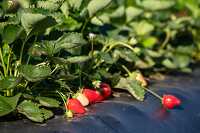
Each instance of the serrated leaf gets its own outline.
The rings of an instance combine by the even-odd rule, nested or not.
[[[166,67],[171,69],[175,69],[177,67],[170,59],[166,59],[162,61],[162,64]]]
[[[55,11],[59,9],[62,3],[62,1],[53,0],[55,1],[51,0],[44,1],[40,0],[38,1],[37,2],[37,8],[41,8],[46,9],[51,11]]]
[[[33,56],[38,56],[45,55],[52,56],[57,53],[61,50],[63,49],[67,51],[69,51],[73,49],[75,49],[84,45],[87,43],[85,39],[83,38],[82,34],[78,33],[65,33],[65,34],[56,40],[54,41],[45,41],[38,43],[34,44],[29,50],[29,54]]]
[[[113,64],[114,62],[114,61],[109,53],[101,52],[99,53],[101,60],[102,60],[106,63],[109,64]]]
[[[29,81],[34,82],[41,80],[49,76],[50,76],[51,70],[48,66],[43,66],[45,65],[41,66],[27,65],[21,65],[18,70],[19,70],[20,74]]]
[[[35,122],[40,122],[40,123],[47,119],[48,119],[53,116],[53,112],[49,110],[42,108],[40,109],[38,104],[31,101],[24,100],[24,101],[20,103],[17,107],[18,112],[24,115],[29,119]]]
[[[154,25],[153,25],[148,22],[144,20],[143,21],[131,23],[131,26],[134,28],[134,32],[135,31],[137,35],[141,36],[146,35],[150,33],[154,30]]]
[[[50,110],[49,110],[42,108],[41,110],[40,108],[42,115],[43,113],[43,118],[46,120],[50,118],[54,115],[52,111]]]
[[[13,88],[17,86],[19,83],[21,79],[16,77],[7,77],[5,78],[0,80],[0,90],[8,90]]]
[[[125,6],[119,6],[117,9],[110,14],[110,17],[115,18],[120,18],[124,16],[125,12]]]
[[[128,78],[121,78],[117,85],[114,87],[127,90],[131,95],[137,99],[137,100],[142,101],[144,100],[145,91],[143,87],[142,87],[140,83],[135,80]]]
[[[18,106],[17,108],[19,113],[23,114],[24,115],[29,119],[35,122],[43,122],[44,120],[43,115],[37,104],[32,102],[33,101],[28,101],[24,100],[26,101],[21,102]]]
[[[20,93],[12,97],[8,97],[0,96],[0,117],[8,114],[15,110],[19,99],[21,95]]]
[[[43,33],[47,28],[56,24],[56,23],[55,19],[49,16],[44,15],[44,14],[34,12],[31,10],[21,10],[19,13],[22,25],[24,28],[28,36],[29,35]]]
[[[74,56],[76,57],[71,57],[66,59],[66,63],[80,63],[88,61],[88,60],[92,58],[88,56]]]
[[[132,51],[131,50],[127,50],[123,49],[125,50],[120,50],[120,56],[119,54],[120,57],[128,62],[134,62],[138,60],[139,60],[139,59],[136,54]]]
[[[110,4],[112,0],[91,0],[88,5],[87,7],[88,13],[89,11],[89,16],[92,17],[99,11],[103,9]]]
[[[175,64],[177,65],[175,66],[178,66],[180,68],[184,68],[188,66],[191,61],[191,59],[188,55],[182,54],[175,54],[173,59]]]
[[[87,43],[85,39],[83,37],[81,33],[65,33],[64,35],[59,38],[59,39],[55,41],[55,44],[57,49],[62,48],[67,49],[65,50],[69,49],[84,45],[85,44]]]
[[[36,100],[38,100],[41,105],[47,107],[59,107],[59,103],[60,105],[59,101],[56,100],[51,98],[45,97],[37,97]]]
[[[65,16],[66,17],[68,17],[69,13],[69,5],[67,1],[65,1],[60,8],[62,12]]]
[[[162,10],[167,9],[171,7],[175,4],[175,2],[171,0],[144,0],[139,4],[146,9],[155,11],[156,10]]]
[[[84,0],[68,0],[68,2],[71,8],[76,9],[74,10],[79,10],[81,5],[83,1]]]
[[[8,43],[8,44],[12,43],[18,38],[20,34],[23,30],[23,28],[18,25],[8,24],[10,25],[6,25],[4,28],[2,36],[3,40],[4,43]]]
[[[142,15],[143,10],[132,6],[128,6],[130,7],[127,7],[125,13],[126,11],[126,21],[128,22],[132,20],[136,17],[140,15],[141,13]]]

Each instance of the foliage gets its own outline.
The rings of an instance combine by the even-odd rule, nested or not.
[[[147,75],[156,72],[162,72],[176,70],[187,72],[191,72],[190,65],[200,60],[200,53],[199,22],[200,12],[199,8],[200,0],[135,0],[53,0],[6,0],[0,3],[0,103],[0,117],[15,111],[24,115],[31,120],[37,122],[43,122],[54,115],[50,108],[58,108],[60,99],[56,91],[68,95],[77,91],[83,85],[90,86],[93,80],[102,80],[108,82],[114,87],[125,89],[137,99],[143,101],[145,93],[144,89],[131,74],[137,71],[141,71]]]

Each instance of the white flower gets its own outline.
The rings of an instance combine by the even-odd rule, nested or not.
[[[89,37],[91,40],[95,38],[97,36],[93,33],[89,33]]]

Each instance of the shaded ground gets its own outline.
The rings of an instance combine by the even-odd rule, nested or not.
[[[188,75],[180,74],[172,76],[168,76],[164,81],[152,81],[152,84],[150,88],[156,91],[161,95],[165,93],[170,93],[175,95],[182,100],[182,106],[170,111],[166,111],[161,108],[159,100],[149,94],[147,94],[144,102],[138,102],[133,100],[131,96],[125,93],[120,93],[120,97],[110,99],[104,102],[93,105],[88,108],[88,114],[84,116],[79,116],[68,122],[63,116],[57,116],[49,121],[45,124],[39,124],[33,123],[28,120],[23,120],[7,122],[0,122],[0,132],[3,133],[170,133],[200,133],[200,102],[200,70],[195,70],[192,75]]]

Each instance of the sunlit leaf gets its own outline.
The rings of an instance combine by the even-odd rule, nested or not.
[[[175,3],[173,0],[144,0],[139,4],[146,9],[151,10],[160,10],[167,9],[173,6]]]
[[[131,95],[137,99],[137,100],[142,101],[144,100],[145,91],[143,87],[142,87],[140,83],[135,80],[128,78],[121,78],[117,85],[114,87],[127,90]]]
[[[91,0],[88,5],[87,7],[89,14],[90,17],[92,17],[99,11],[104,9],[105,7],[109,5],[112,0]]]
[[[40,104],[46,107],[59,107],[59,102],[56,100],[51,98],[45,97],[37,97],[36,99],[38,100]]]

